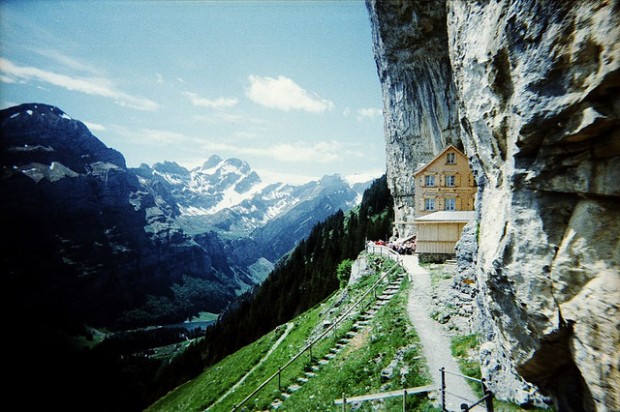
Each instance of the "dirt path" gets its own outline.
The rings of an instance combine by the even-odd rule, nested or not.
[[[432,289],[429,273],[419,265],[417,256],[405,255],[403,259],[403,264],[407,270],[412,281],[412,287],[409,295],[407,311],[420,339],[423,349],[423,354],[427,362],[430,374],[435,384],[440,385],[441,381],[440,368],[444,367],[446,371],[459,372],[458,364],[452,356],[450,349],[450,338],[444,334],[440,324],[433,320],[430,316],[432,309],[431,299]],[[446,374],[446,391],[449,392],[446,397],[446,406],[449,411],[461,411],[460,404],[464,402],[471,404],[478,399],[464,379],[450,374]],[[482,407],[475,407],[472,411],[487,411]]]
[[[295,324],[292,322],[286,323],[286,329],[284,332],[272,346],[262,359],[251,369],[234,385],[225,393],[206,409],[207,411],[214,406],[220,402],[230,394],[241,386],[245,381],[247,377],[265,361],[266,361],[275,350],[287,336]]]

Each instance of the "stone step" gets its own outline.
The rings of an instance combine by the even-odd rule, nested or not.
[[[330,360],[335,358],[336,356],[336,355],[332,353],[329,353],[325,355],[325,359],[326,358]]]
[[[298,377],[300,378],[297,378],[298,383],[301,385],[302,385],[308,382],[308,379],[303,377]]]
[[[313,365],[312,364],[311,369],[314,372],[318,372],[320,369],[321,368],[317,365]]]
[[[281,407],[283,403],[281,399],[277,398],[271,403],[271,407],[275,409],[277,409]]]
[[[347,332],[345,336],[350,337],[348,338],[352,338],[356,336],[357,334],[358,333],[354,331],[351,331]]]
[[[307,378],[312,378],[316,376],[316,373],[311,371],[307,371],[304,373]],[[318,372],[318,367],[317,370]]]
[[[329,363],[329,360],[327,359],[321,359],[317,362],[321,365],[325,365]]]
[[[338,342],[338,344],[342,344],[343,346],[349,343],[350,341],[350,339],[346,338],[341,338]]]
[[[292,384],[287,388],[287,392],[290,393],[292,393],[297,391],[302,388],[301,387],[301,386],[297,384]]]
[[[292,393],[284,392],[282,392],[281,395],[283,398],[287,399],[291,397],[292,395]]]

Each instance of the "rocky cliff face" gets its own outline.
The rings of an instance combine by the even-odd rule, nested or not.
[[[375,38],[375,53],[386,100],[386,126],[389,172],[407,168],[406,178],[427,155],[420,147],[433,149],[439,138],[426,131],[411,139],[410,130],[439,115],[434,106],[416,104],[416,90],[425,89],[428,103],[438,96],[450,100],[438,106],[449,108],[440,123],[450,125],[458,118],[459,130],[441,129],[446,142],[459,135],[479,184],[477,243],[472,260],[478,291],[479,326],[485,341],[481,355],[484,373],[497,395],[525,404],[537,402],[538,396],[527,387],[530,383],[552,398],[558,410],[612,411],[620,409],[620,240],[620,89],[620,4],[616,1],[571,2],[501,1],[451,1],[434,7],[443,11],[428,12],[426,2],[377,3],[368,1]],[[409,77],[407,86],[398,86],[392,73],[400,73],[414,65],[433,73],[447,58],[450,64],[435,83],[422,76]],[[409,190],[408,179],[392,178],[396,192]],[[428,54],[423,44],[435,44],[442,52]],[[406,41],[408,33],[426,40],[415,43]]]
[[[394,198],[395,206],[395,219],[400,236],[410,235],[411,227],[403,223],[413,221],[415,213],[413,172],[440,152],[446,145],[451,144],[461,148],[455,91],[451,77],[445,7],[437,7],[436,2],[382,2],[368,1],[373,29],[374,49],[379,76],[382,84],[384,106],[388,185]]]

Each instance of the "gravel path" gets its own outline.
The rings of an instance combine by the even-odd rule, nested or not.
[[[419,266],[417,255],[404,255],[403,264],[407,270],[412,281],[412,287],[409,295],[407,311],[419,337],[423,348],[423,354],[427,362],[430,374],[435,384],[440,385],[441,381],[440,368],[444,367],[448,371],[459,373],[458,364],[451,355],[450,346],[450,338],[445,335],[439,323],[429,317],[432,310],[431,298],[432,290],[430,277],[428,271]],[[450,392],[446,396],[446,408],[450,411],[461,411],[460,404],[466,402],[470,405],[478,399],[468,384],[463,378],[446,373],[446,392]],[[471,411],[487,411],[484,407],[477,406]]]

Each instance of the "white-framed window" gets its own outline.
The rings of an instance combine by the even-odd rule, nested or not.
[[[452,187],[456,186],[456,176],[452,175],[446,175],[445,178],[446,186],[448,187]]]
[[[447,164],[455,164],[456,162],[456,155],[454,152],[450,152],[448,153],[447,154]]]
[[[426,175],[425,178],[425,186],[430,187],[435,186],[435,176],[433,175]]]
[[[448,211],[455,211],[456,209],[456,199],[454,198],[446,198],[445,201],[445,210]]]
[[[435,199],[433,198],[426,198],[425,201],[425,210],[427,211],[431,211],[435,210]]]

